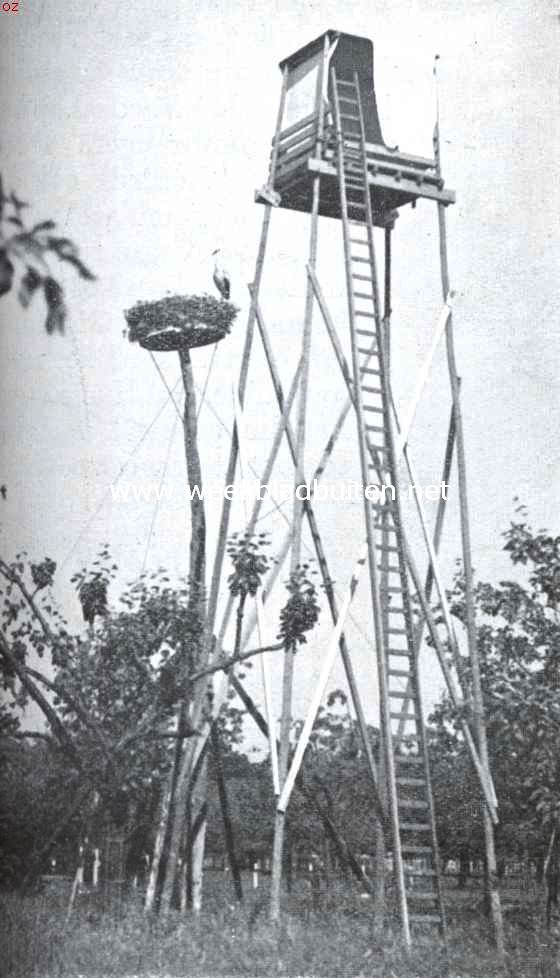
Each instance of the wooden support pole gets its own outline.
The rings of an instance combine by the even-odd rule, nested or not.
[[[385,922],[386,864],[386,856],[387,850],[385,833],[381,824],[377,823],[375,828],[374,883],[375,890],[373,927],[376,933],[380,936]],[[392,278],[392,227],[386,227],[384,233],[384,289],[383,300],[384,304],[382,328],[387,374],[390,379],[391,351],[391,300]],[[381,535],[382,541],[381,556],[380,591],[384,648],[389,646],[389,572],[390,516],[387,507],[381,509]],[[379,773],[380,797],[383,805],[386,810],[388,796],[386,779],[385,750],[383,725],[379,724]]]
[[[452,317],[450,317],[446,328],[448,366],[456,429],[456,449],[459,495],[463,564],[465,583],[466,626],[472,679],[473,718],[481,762],[490,779],[490,770],[484,713],[483,697],[477,641],[472,560],[464,435],[460,396],[460,384],[457,370]],[[482,810],[486,852],[486,876],[487,894],[498,956],[501,962],[505,962],[506,948],[498,881],[494,834],[492,820],[487,807],[483,801]],[[444,297],[450,292],[445,204],[438,202],[438,219],[441,284]],[[434,151],[437,175],[441,178],[441,167],[439,125],[438,121],[434,134]]]
[[[452,406],[451,410],[442,474],[442,483],[449,484],[455,439],[455,431],[454,412]],[[441,495],[438,500],[433,540],[433,552],[438,556],[443,529],[448,496]],[[415,629],[414,650],[415,659],[418,659],[422,644],[425,626],[425,618],[421,615]],[[425,579],[424,592],[427,602],[430,602],[435,579],[432,564],[429,563]],[[403,716],[399,721],[397,733],[395,737],[396,742],[400,742],[403,736],[407,718]],[[409,698],[403,702],[402,713],[407,713],[412,693],[409,683],[406,690]]]
[[[302,779],[298,777],[295,787],[302,796],[308,808],[318,816],[325,830],[332,842],[342,864],[349,867],[358,882],[371,894],[372,890],[371,884],[363,869],[354,856],[352,850],[340,834],[330,816],[318,801],[312,790],[305,785]],[[268,727],[264,718],[241,683],[236,677],[232,677],[232,685],[252,718],[267,740],[269,736]]]
[[[236,899],[241,902],[243,898],[241,872],[236,853],[233,826],[230,812],[221,752],[220,738],[215,724],[213,724],[211,734],[211,746],[213,765],[217,783],[224,831],[224,837],[229,865],[231,870]]]
[[[256,315],[256,307],[259,295],[270,225],[272,208],[270,204],[266,204],[263,219],[253,282],[251,289],[251,300],[238,386],[238,396],[240,404],[244,406]],[[222,571],[226,548],[232,501],[224,496],[221,515],[208,604],[208,626],[207,641],[211,643],[215,622]],[[278,147],[278,138],[281,128],[287,88],[287,68],[283,70],[281,95],[276,123],[275,138],[271,159],[268,185],[273,186],[276,167]],[[234,425],[225,482],[226,486],[234,483],[237,464],[239,447],[236,426]]]
[[[215,645],[213,637],[229,524],[232,502],[224,495],[211,581],[205,624],[203,666],[209,662]],[[255,321],[255,306],[260,288],[268,238],[272,207],[266,203],[263,219],[253,285],[254,295],[249,312],[238,387],[239,402],[243,405],[247,384]],[[182,813],[186,810],[187,795],[189,783],[192,779],[192,767],[199,752],[198,744],[186,744],[178,781],[176,805]],[[208,696],[208,681],[204,679],[195,685],[192,696],[191,718],[195,728],[202,724]],[[238,447],[237,431],[234,424],[225,484],[233,484],[237,465]],[[169,860],[173,874],[176,870],[181,840],[181,829],[179,823],[175,822],[171,836]],[[276,137],[279,133],[283,115],[287,83],[287,69],[284,69],[281,94],[276,126]],[[167,882],[162,897],[163,910],[170,909],[173,890],[172,882]],[[271,160],[269,183],[273,184],[278,149],[274,146]]]
[[[269,483],[282,441],[285,429],[298,388],[302,364],[300,360],[293,377],[283,410],[280,417],[267,461],[260,477],[260,484],[265,486]],[[217,637],[218,649],[223,647],[226,633],[235,601],[234,597],[230,594],[228,598]],[[246,524],[245,532],[249,534],[253,533],[264,499],[257,498],[254,502],[251,514]],[[248,637],[246,635],[240,648],[245,648]]]
[[[420,576],[408,545],[404,527],[401,527],[401,533],[404,544],[404,553],[407,565],[417,591],[423,615],[427,623],[436,651],[451,700],[458,710],[462,707],[453,683],[453,678],[445,656],[445,650],[440,639],[436,623],[422,588]],[[495,801],[492,786],[481,763],[467,722],[463,718],[462,727],[470,755],[491,813],[494,813]],[[319,286],[315,276],[310,272],[315,285],[316,293],[321,311],[335,350],[342,349]],[[337,355],[342,374],[346,381],[352,404],[354,404],[353,386],[347,368]],[[372,451],[372,460],[380,471],[382,466]],[[406,444],[406,438],[400,438],[401,452]],[[410,457],[408,453],[406,462],[410,463]],[[430,566],[434,567],[433,558]],[[448,641],[452,642],[451,634]]]
[[[345,637],[341,633],[339,644],[342,659],[359,725],[364,751],[373,788],[373,800],[375,816],[383,820],[385,813],[380,803],[377,789],[378,777],[362,705]],[[303,505],[314,547],[333,623],[335,627],[339,617],[339,610],[334,591],[333,583],[314,512],[310,499],[305,499]],[[272,381],[280,410],[284,402],[282,388],[268,333],[259,307],[257,304],[257,320]],[[295,439],[291,425],[287,423],[285,431],[287,441],[294,464],[296,452]],[[326,462],[322,459],[316,475],[321,473]],[[331,439],[327,447],[332,451]],[[307,268],[311,276],[313,270]],[[317,278],[311,277],[312,283]],[[274,570],[279,567],[279,560]]]
[[[234,388],[233,392],[234,404],[234,410],[238,435],[240,468],[242,483],[248,470],[248,455],[243,411]],[[270,730],[274,731],[276,726],[272,698],[270,667],[268,656],[264,653],[260,657],[266,713]],[[278,756],[276,746],[276,740],[273,735],[270,744],[271,771],[275,797],[280,793],[279,770]],[[258,646],[262,648],[264,644],[265,620],[261,592],[257,591],[255,595],[255,602],[257,617]],[[244,507],[246,526],[249,522],[249,513],[247,500],[244,494]],[[236,647],[240,649],[242,636],[240,627],[236,636]]]
[[[189,562],[189,591],[187,611],[192,624],[198,623],[198,638],[191,653],[190,668],[199,668],[205,665],[208,659],[205,631],[206,613],[205,579],[206,575],[206,524],[201,463],[198,444],[197,405],[191,358],[188,349],[181,349],[179,355],[185,396],[184,417],[184,436],[187,479],[190,486],[198,486],[201,497],[191,493],[191,526]],[[181,759],[182,742],[180,737],[177,746],[168,803],[164,807],[171,826],[166,860],[163,872],[161,907],[164,912],[168,912],[173,903],[181,842],[185,828],[186,797],[188,780],[188,768]],[[184,720],[186,704],[182,703],[179,709],[178,722],[179,727]],[[191,756],[188,744],[184,751],[184,758]]]
[[[302,341],[302,371],[299,393],[296,436],[295,489],[303,482],[304,457],[312,322],[314,298],[311,286],[307,282]],[[282,703],[280,721],[280,745],[278,759],[279,782],[281,789],[287,773],[292,719],[292,695],[295,647],[287,647],[285,651],[282,686]],[[277,810],[275,816],[271,874],[270,905],[270,921],[277,921],[280,915],[285,825],[285,812]],[[318,112],[317,135],[315,155],[321,157],[324,115],[323,85],[330,38],[325,34],[322,57],[317,74],[315,100]],[[294,492],[290,573],[294,574],[300,563],[303,520],[303,503]],[[309,264],[315,268],[317,253],[319,205],[321,177],[317,173],[313,180],[309,257]]]
[[[204,854],[207,823],[207,801],[208,759],[205,751],[197,777],[191,781],[189,795],[189,802],[191,821],[186,836],[189,859],[188,865],[190,870],[187,884],[190,888],[193,912],[199,915],[202,905]]]
[[[337,442],[352,405],[349,397],[339,413],[337,420],[323,450],[309,486],[309,493],[312,502],[314,496],[316,484],[320,482]],[[291,527],[287,532],[280,548],[275,555],[275,562],[266,582],[265,595],[270,594],[280,573],[289,551],[291,538]],[[242,648],[246,646],[256,625],[256,611],[248,619],[242,643]],[[325,589],[327,594],[332,593],[334,601],[334,592],[331,581],[328,586],[324,580]],[[262,325],[262,330],[266,332],[260,309],[258,309],[258,320]],[[287,406],[288,398],[283,413],[283,417],[287,417]],[[306,507],[306,515],[309,519],[309,512]],[[313,530],[310,525],[310,530],[313,536]]]

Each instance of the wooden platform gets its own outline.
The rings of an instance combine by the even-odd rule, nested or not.
[[[327,124],[322,154],[317,155],[317,115],[313,114],[280,133],[276,173],[273,190],[281,195],[281,208],[311,213],[313,178],[319,172],[322,176],[319,214],[340,220],[340,200],[336,162],[336,148],[332,128]],[[392,223],[398,208],[422,198],[441,202],[447,205],[455,202],[455,192],[445,189],[443,182],[436,174],[435,161],[394,150],[382,145],[367,143],[368,176],[375,225],[383,226]],[[355,167],[360,174],[362,168],[358,143],[349,136],[345,140],[345,155],[350,167]],[[257,191],[255,198],[260,203],[266,202]]]

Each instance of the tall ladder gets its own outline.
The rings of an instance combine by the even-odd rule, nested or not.
[[[333,68],[331,76],[353,369],[353,392],[358,424],[363,485],[387,484],[395,487],[395,501],[389,491],[377,501],[365,505],[368,552],[379,674],[380,702],[386,746],[385,772],[392,836],[393,866],[397,887],[401,924],[406,943],[410,943],[411,929],[434,925],[445,935],[445,920],[430,773],[415,654],[414,625],[402,527],[390,388],[378,291],[364,121],[357,73],[352,80],[337,78]],[[406,708],[410,690],[412,709]]]

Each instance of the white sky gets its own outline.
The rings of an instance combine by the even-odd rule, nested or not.
[[[172,437],[166,482],[173,499],[158,507],[146,565],[187,573],[188,512],[181,491],[184,469],[180,431],[169,405],[129,462],[131,453],[167,396],[147,353],[123,340],[123,310],[139,299],[159,298],[169,291],[212,291],[210,251],[219,246],[226,252],[240,314],[233,334],[219,346],[207,398],[224,422],[231,424],[231,378],[239,363],[262,212],[252,194],[265,180],[280,88],[278,61],[330,27],[373,38],[377,100],[386,143],[429,157],[434,116],[432,57],[439,52],[445,183],[457,191],[457,205],[448,211],[452,283],[457,293],[456,324],[468,453],[474,560],[479,575],[495,577],[509,571],[499,536],[511,517],[516,494],[529,503],[534,525],[557,528],[560,340],[557,326],[559,266],[557,153],[559,148],[558,12],[554,2],[435,0],[372,2],[192,3],[173,2],[121,4],[21,0],[19,15],[0,14],[0,111],[4,124],[0,159],[7,186],[34,204],[33,218],[57,218],[62,231],[76,240],[99,281],[89,285],[65,273],[71,318],[66,337],[46,338],[40,305],[25,314],[10,297],[1,301],[3,478],[10,495],[3,507],[3,547],[9,554],[24,546],[35,559],[47,554],[59,562],[57,593],[69,612],[68,578],[108,540],[125,581],[143,567],[154,506],[142,500],[112,501],[109,489],[124,464],[126,483],[157,485]],[[394,237],[395,259],[393,336],[395,389],[404,406],[440,306],[435,205],[424,202],[401,213]],[[284,211],[275,213],[261,301],[286,388],[295,364],[302,318],[308,229],[306,217]],[[306,469],[312,470],[344,398],[344,390],[316,315]],[[423,482],[438,481],[449,405],[445,361],[441,350],[412,444]],[[360,505],[319,510],[334,576],[342,589],[362,540]],[[246,420],[253,462],[261,465],[277,416],[260,351],[253,362]],[[339,224],[323,220],[319,240],[319,277],[346,339]],[[201,412],[201,446],[206,480],[223,479],[229,437],[207,407]],[[372,660],[366,649],[367,603],[358,598],[349,634],[368,704],[376,702]],[[327,623],[325,614],[319,642],[299,658],[296,710],[301,711],[310,692]],[[350,418],[330,477],[358,478]],[[452,503],[443,565],[449,575],[459,551],[456,506]],[[170,385],[179,377],[176,357],[167,353],[158,359]],[[197,383],[203,384],[210,355],[208,348],[193,355]],[[209,511],[211,549],[217,509]],[[278,518],[269,526],[279,541],[282,524]],[[231,529],[242,529],[240,511]]]

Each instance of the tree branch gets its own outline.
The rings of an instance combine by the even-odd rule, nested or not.
[[[41,673],[29,667],[26,667],[27,674],[40,682],[49,689],[64,700],[75,712],[84,725],[96,736],[99,742],[107,761],[112,763],[110,755],[110,745],[102,729],[90,718],[84,705],[70,693],[66,689],[63,685],[56,681],[52,681],[48,679]]]
[[[12,571],[8,564],[0,557],[0,571],[8,581],[16,585],[32,612],[39,622],[44,633],[51,645],[56,645],[56,640],[46,619],[34,600],[34,595],[30,594],[26,587],[24,582],[16,572]]]
[[[9,666],[17,676],[26,691],[40,708],[61,746],[71,754],[80,770],[82,765],[79,753],[58,715],[41,691],[30,677],[26,668],[17,658],[12,651],[3,633],[0,630],[0,653]]]
[[[204,677],[215,673],[219,671],[228,671],[232,666],[262,653],[272,651],[277,651],[284,648],[284,642],[279,643],[250,650],[246,652],[233,655],[226,659],[216,662],[212,665],[189,675],[186,678],[186,682],[194,682]]]
[[[271,651],[276,651],[283,648],[283,643],[272,645],[247,651],[236,656],[231,656],[203,669],[189,675],[185,679],[185,683],[193,683],[199,679],[213,674],[220,671],[226,671],[236,664],[264,652]],[[170,709],[167,705],[164,709],[156,710],[150,715],[144,718],[138,726],[123,736],[116,745],[116,750],[122,750],[136,740],[140,739],[148,734],[155,723],[164,718]],[[191,727],[186,730],[185,736],[196,736],[200,733],[197,728]]]

